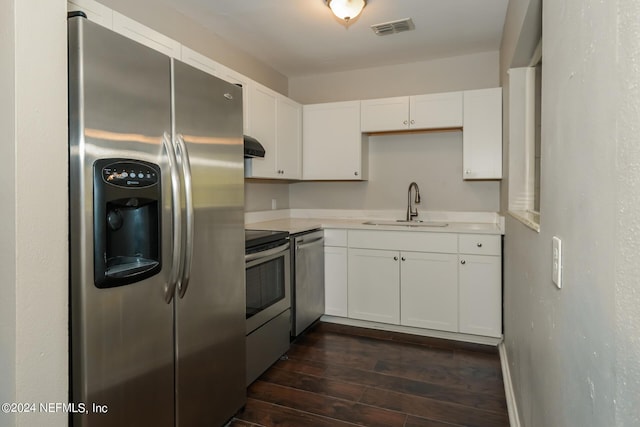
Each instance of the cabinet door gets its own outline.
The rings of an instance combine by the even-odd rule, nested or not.
[[[410,97],[410,129],[426,129],[453,128],[463,126],[463,92],[450,92],[439,94],[430,94]]]
[[[501,264],[501,258],[497,256],[467,255],[461,254],[459,268],[459,331],[463,333],[495,337],[500,337],[502,332]]]
[[[181,59],[181,44],[174,40],[119,13],[114,11],[113,14],[113,30],[139,43],[177,59]]]
[[[269,89],[258,84],[254,84],[251,97],[250,109],[251,123],[251,136],[257,139],[265,148],[265,158],[251,158],[251,177],[264,178],[279,178],[276,167],[277,156],[276,137],[276,102],[277,94]]]
[[[385,131],[404,130],[409,128],[409,97],[394,97],[389,98],[366,100],[361,101],[361,132],[378,132]]]
[[[348,299],[347,276],[347,247],[330,247],[328,246],[324,248],[325,262],[325,314],[336,316],[347,317],[348,313],[348,308],[347,303]]]
[[[348,249],[348,314],[350,318],[393,324],[399,324],[400,316],[399,261],[399,252],[363,249]]]
[[[360,130],[360,101],[355,101],[309,105],[303,106],[303,180],[357,180],[366,179],[363,166],[363,153],[362,136]]]
[[[451,254],[401,252],[401,325],[455,332],[458,332],[458,256]]]
[[[463,179],[502,179],[502,92],[501,88],[464,91],[463,153]]]
[[[277,173],[280,178],[291,179],[301,179],[301,128],[302,108],[300,104],[283,96],[278,96],[276,100],[276,109],[277,123],[276,127],[277,147],[277,159],[276,163]]]

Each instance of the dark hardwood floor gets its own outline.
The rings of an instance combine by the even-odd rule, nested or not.
[[[499,355],[494,347],[325,323],[319,323],[296,340],[285,358],[274,365],[249,387],[247,405],[229,425],[233,427],[258,426],[351,426],[356,425],[388,427],[394,426],[417,427],[474,426],[482,427],[509,426]]]

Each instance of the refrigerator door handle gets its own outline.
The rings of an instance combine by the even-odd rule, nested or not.
[[[168,305],[172,301],[177,283],[180,270],[180,257],[181,251],[182,229],[181,225],[182,219],[180,197],[180,188],[181,186],[175,150],[172,143],[169,135],[165,132],[163,135],[163,144],[168,157],[171,182],[172,210],[172,227],[173,233],[171,270],[169,280],[165,288],[165,301]]]
[[[192,179],[189,154],[182,134],[177,134],[176,141],[181,160],[185,191],[186,216],[185,225],[186,230],[185,243],[185,247],[181,277],[177,284],[179,297],[183,298],[187,290],[189,283],[193,252],[194,232],[194,209],[193,202]]]

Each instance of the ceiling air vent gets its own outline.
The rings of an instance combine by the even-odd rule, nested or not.
[[[415,27],[413,22],[411,18],[405,18],[405,19],[387,22],[386,23],[376,24],[371,26],[372,29],[377,35],[382,36],[387,35],[413,30]]]

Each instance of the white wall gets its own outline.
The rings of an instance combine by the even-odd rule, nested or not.
[[[640,296],[637,291],[640,269],[637,262],[640,245],[639,148],[640,96],[640,7],[636,0],[566,0],[562,2],[545,2],[543,10],[543,34],[541,230],[538,234],[511,217],[507,217],[505,238],[504,313],[505,342],[522,426],[634,426],[640,424],[640,370],[638,366],[640,326]],[[530,1],[511,0],[500,62],[502,76],[514,58],[518,60],[519,35]],[[551,282],[551,236],[559,236],[563,242],[563,289],[557,290]]]
[[[462,181],[462,132],[456,132],[398,135],[374,136],[369,137],[369,180],[364,182],[307,182],[295,183],[290,186],[290,208],[360,209],[371,210],[404,210],[407,205],[407,188],[413,180],[420,186],[422,202],[417,206],[419,211],[499,211],[499,181]]]
[[[400,96],[495,87],[499,86],[499,53],[496,51],[458,56],[428,61],[371,68],[335,73],[289,78],[289,96],[299,102],[304,104]]]
[[[3,94],[0,109],[0,126],[3,137],[0,146],[0,162],[3,172],[0,188],[5,214],[0,236],[0,268],[2,272],[0,307],[0,396],[2,402],[66,402],[68,398],[68,341],[67,138],[66,1],[2,0],[0,11],[2,69],[0,73],[0,85]],[[7,415],[0,413],[0,426],[67,426],[67,415],[42,413]]]

